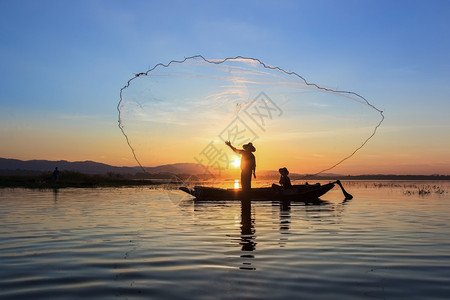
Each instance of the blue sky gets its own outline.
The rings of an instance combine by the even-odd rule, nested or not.
[[[429,173],[450,173],[449,142],[450,76],[450,1],[164,1],[26,1],[0,0],[0,57],[1,157],[28,159],[98,160],[113,164],[134,165],[117,125],[117,106],[120,88],[135,74],[146,70],[158,63],[200,54],[208,58],[222,58],[240,55],[257,58],[272,65],[296,72],[312,82],[329,87],[354,91],[364,96],[385,112],[386,120],[365,154],[383,153],[379,169],[367,170],[384,173],[406,172]],[[97,149],[102,146],[115,148],[111,153]],[[357,162],[361,165],[366,158],[363,154]],[[92,142],[98,145],[91,151]],[[425,157],[424,164],[416,163]]]

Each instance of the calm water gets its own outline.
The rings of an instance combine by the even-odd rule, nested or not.
[[[305,205],[296,202],[285,208],[276,202],[253,202],[250,208],[238,202],[199,203],[177,191],[144,188],[43,190],[7,189],[0,190],[0,299],[94,298],[115,299],[400,299],[450,299],[450,184],[445,182],[369,182],[357,183],[347,182],[343,184],[355,198],[344,203],[341,191],[336,188],[322,198],[328,202],[322,205]],[[428,195],[418,195],[419,188],[430,188]]]

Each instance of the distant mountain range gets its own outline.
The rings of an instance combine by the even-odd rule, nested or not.
[[[135,175],[143,172],[142,168],[138,167],[119,167],[92,161],[79,161],[71,162],[63,160],[58,161],[40,160],[31,160],[25,161],[13,159],[0,158],[0,175],[34,175],[45,172],[52,172],[57,166],[60,171],[73,171],[88,174],[105,174],[110,173]],[[337,179],[384,180],[450,180],[450,175],[384,175],[380,174],[376,175],[364,175],[350,176],[328,173],[323,173],[318,176],[313,177],[317,179],[330,179],[332,178]],[[145,167],[145,171],[150,174],[171,174],[200,175],[205,174],[204,167],[198,164],[192,163],[177,163],[173,164],[169,164],[152,167]],[[279,177],[278,170],[257,171],[257,177],[261,179],[275,179]],[[303,179],[306,177],[312,177],[304,174],[291,173],[289,176],[293,179]]]
[[[9,170],[13,171],[17,170],[36,171],[40,172],[53,171],[57,166],[60,171],[74,171],[89,174],[102,174],[110,172],[123,174],[124,173],[136,173],[138,169],[127,167],[116,167],[101,163],[90,161],[83,161],[71,162],[63,160],[58,161],[40,160],[33,160],[25,161],[14,159],[10,159],[0,158],[0,170]]]
[[[21,174],[19,175],[47,172],[52,172],[57,166],[60,171],[73,171],[88,174],[105,174],[109,173],[124,174],[132,174],[143,173],[142,167],[118,167],[92,161],[81,161],[71,162],[63,160],[58,161],[40,160],[31,160],[25,161],[13,159],[0,158],[0,174],[7,175]],[[145,171],[150,174],[181,174],[198,175],[205,174],[205,170],[203,166],[195,163],[177,163],[173,164],[169,164],[152,167],[144,167]],[[259,171],[258,174],[261,177],[275,177],[279,176],[278,171]]]
[[[54,170],[56,166],[61,171],[73,171],[88,174],[104,174],[108,173],[127,174],[136,174],[144,171],[139,167],[118,167],[92,161],[79,161],[71,162],[63,160],[58,161],[40,160],[33,160],[25,161],[13,159],[0,158],[0,170],[4,171],[1,173],[7,173],[7,171],[20,171],[49,172]],[[151,167],[145,167],[146,172],[153,174],[163,173],[180,174],[190,174],[195,175],[204,173],[203,167],[197,164],[191,163],[177,163]]]
[[[33,174],[53,171],[57,166],[60,171],[73,171],[88,174],[105,174],[109,173],[124,174],[129,174],[133,175],[139,173],[143,173],[142,167],[119,167],[92,161],[79,161],[71,162],[63,160],[58,161],[40,160],[31,160],[25,161],[13,159],[0,158],[0,174],[7,175],[16,175]],[[205,174],[205,170],[203,166],[195,163],[177,163],[173,164],[169,164],[152,167],[145,167],[145,171],[150,174],[179,174],[200,175]],[[279,174],[277,170],[273,170],[263,171],[261,170],[256,172],[259,178],[278,178]],[[291,176],[305,176],[300,174],[291,173]]]

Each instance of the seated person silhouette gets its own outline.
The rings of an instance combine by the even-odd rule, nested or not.
[[[279,169],[279,172],[281,175],[279,182],[281,186],[277,185],[278,184],[273,184],[272,187],[277,188],[288,189],[292,187],[292,185],[288,176],[289,174],[289,172],[286,167],[284,167]]]

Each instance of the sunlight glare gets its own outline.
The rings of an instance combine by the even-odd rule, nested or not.
[[[232,163],[235,168],[240,167],[240,164],[241,162],[239,158],[235,158],[237,159],[234,159]]]
[[[234,182],[234,189],[239,189],[239,180],[236,179]]]

